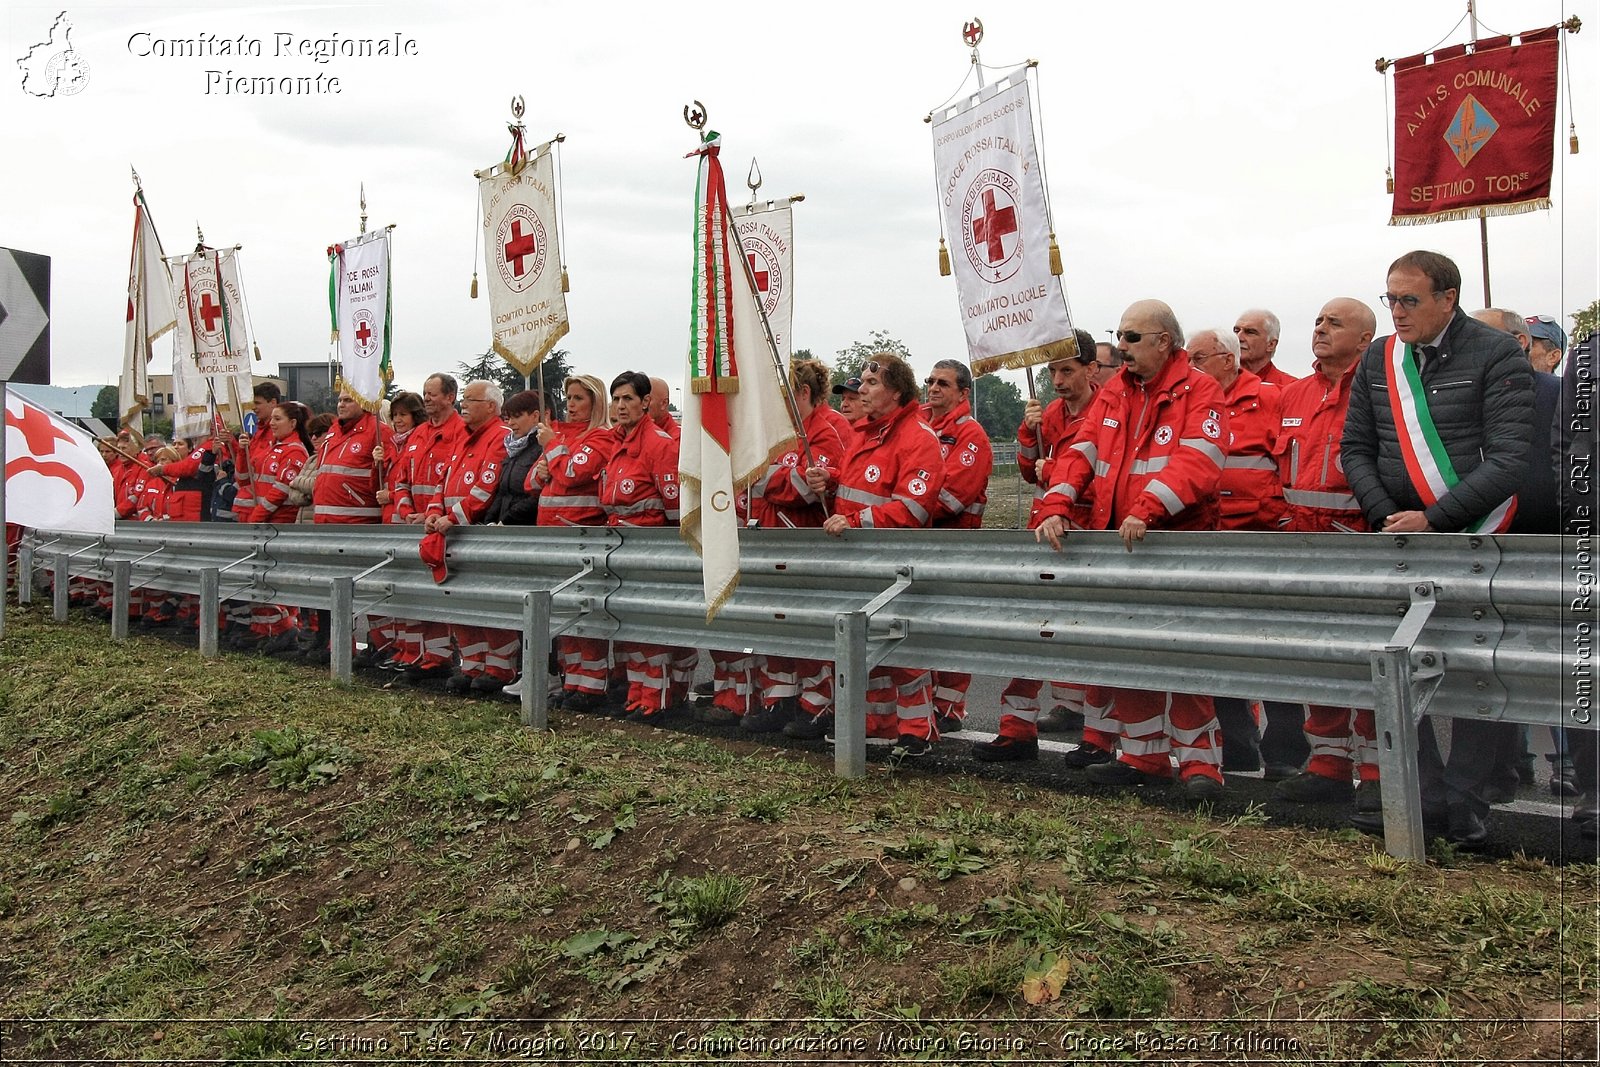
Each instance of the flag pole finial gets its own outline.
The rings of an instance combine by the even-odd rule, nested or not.
[[[757,201],[758,190],[764,182],[756,158],[752,157],[751,164],[746,183],[751,193],[750,206],[754,207]]]
[[[367,204],[364,189],[364,182],[361,182],[359,199],[360,209],[360,233],[363,234],[367,231]]]
[[[201,227],[197,219],[196,227],[197,241],[196,251],[202,251],[207,247],[205,241]]]
[[[694,100],[691,104],[684,106],[683,111],[684,120],[689,127],[698,131],[704,128],[708,120],[708,113],[705,105],[698,100]]]

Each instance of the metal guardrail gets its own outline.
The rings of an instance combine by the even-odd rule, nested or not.
[[[115,599],[125,608],[128,588],[147,586],[219,600],[285,603],[332,611],[333,674],[349,680],[352,619],[363,612],[493,626],[524,632],[523,672],[541,678],[552,637],[559,634],[831,659],[836,663],[836,770],[847,777],[865,773],[865,675],[877,663],[1376,709],[1389,851],[1414,860],[1425,854],[1415,770],[1415,729],[1422,713],[1577,727],[1562,705],[1562,670],[1572,622],[1563,623],[1562,554],[1577,547],[1559,537],[1379,536],[1213,533],[1153,534],[1131,554],[1111,533],[1074,534],[1058,555],[1023,533],[1002,531],[869,531],[834,539],[816,531],[760,530],[742,534],[742,585],[714,622],[704,620],[699,560],[672,529],[492,527],[453,530],[449,544],[450,580],[439,586],[417,556],[418,529],[404,526],[281,526],[164,523],[120,525],[111,537],[35,532],[24,541],[22,595],[29,598],[34,567],[113,582]],[[522,720],[537,729],[548,726],[545,685],[525,685]],[[201,653],[216,655],[216,611],[202,610]],[[56,617],[66,614],[65,582],[56,582]],[[115,637],[126,635],[126,610],[113,613]]]

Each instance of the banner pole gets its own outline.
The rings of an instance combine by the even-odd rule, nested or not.
[[[1494,307],[1491,292],[1486,210],[1480,207],[1478,211],[1483,288],[1483,303],[1486,308]],[[1475,45],[1478,41],[1478,23],[1475,10],[1475,0],[1467,0],[1470,41]]]

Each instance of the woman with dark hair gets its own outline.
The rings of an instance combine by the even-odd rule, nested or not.
[[[297,521],[299,508],[289,500],[293,482],[309,459],[311,444],[309,430],[312,415],[306,405],[293,401],[284,401],[273,407],[268,423],[273,445],[254,475],[256,501],[248,521],[258,523],[289,524]],[[289,605],[255,604],[251,610],[249,635],[240,642],[240,648],[256,644],[264,654],[285,650],[294,645],[299,627],[299,609]]]
[[[524,390],[513,395],[504,402],[502,415],[508,426],[505,439],[506,455],[494,495],[483,518],[483,524],[518,525],[536,525],[538,516],[539,494],[528,489],[528,477],[542,451],[537,432],[542,420],[543,408],[541,395],[531,390]]]
[[[823,522],[823,530],[836,537],[851,529],[928,527],[943,482],[944,461],[939,438],[921,419],[916,375],[901,357],[879,352],[862,367],[860,394],[868,419],[858,427],[861,435],[836,474],[821,465],[811,467],[806,475],[808,485],[817,493],[826,493],[833,498],[834,512]],[[867,680],[868,737],[896,738],[895,758],[925,755],[938,735],[932,704],[931,675],[929,671],[894,667],[873,669]]]
[[[677,525],[679,514],[679,488],[677,478],[678,445],[647,416],[652,382],[645,374],[626,371],[612,381],[610,394],[615,408],[617,449],[600,480],[600,501],[605,510],[607,526],[654,526]],[[625,710],[630,721],[655,725],[662,724],[672,703],[674,662],[682,659],[682,651],[668,646],[617,641],[615,650],[625,663],[629,686]]]
[[[543,451],[527,475],[525,490],[538,495],[538,525],[553,526],[605,525],[605,514],[599,498],[599,480],[617,445],[607,420],[604,384],[592,374],[568,377],[562,385],[566,400],[566,420],[540,426],[537,432]],[[554,641],[563,676],[562,706],[573,712],[594,712],[603,705],[610,668],[609,646],[605,640],[561,636]],[[521,696],[520,681],[505,689],[508,695]]]

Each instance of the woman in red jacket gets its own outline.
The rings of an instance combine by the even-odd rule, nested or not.
[[[299,506],[289,500],[292,483],[308,460],[311,446],[308,427],[312,415],[306,405],[286,400],[273,408],[268,423],[273,442],[271,450],[255,473],[256,504],[248,520],[257,523],[292,524],[297,521]],[[252,607],[249,633],[263,653],[282,651],[294,645],[299,635],[299,610],[291,605],[256,604]]]
[[[376,492],[376,499],[382,508],[381,522],[387,524],[402,523],[397,500],[400,485],[410,483],[410,473],[406,468],[406,445],[412,434],[425,419],[422,399],[417,393],[402,391],[390,399],[388,416],[393,439],[386,449],[381,438],[373,451],[373,458],[381,473],[382,487]],[[412,630],[410,620],[370,613],[366,650],[355,654],[353,665],[358,668],[383,667],[390,666],[401,652],[405,634]],[[412,640],[420,646],[420,634]]]
[[[652,386],[648,376],[630,370],[613,379],[610,396],[615,406],[617,447],[600,480],[600,501],[605,510],[607,525],[641,527],[677,525],[679,514],[679,488],[677,478],[678,445],[646,414]],[[684,660],[683,651],[669,646],[619,641],[615,647],[625,663],[629,686],[626,707],[629,721],[657,725],[662,724],[673,701],[673,669]]]
[[[571,376],[562,384],[566,400],[566,420],[538,428],[539,439],[544,451],[527,476],[526,491],[539,494],[538,526],[605,525],[605,513],[600,504],[599,480],[617,445],[607,420],[604,384],[592,375]],[[604,702],[610,667],[608,644],[604,640],[576,637],[557,637],[555,645],[563,673],[562,707],[577,712],[597,711]]]

